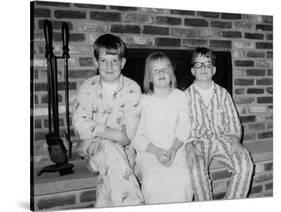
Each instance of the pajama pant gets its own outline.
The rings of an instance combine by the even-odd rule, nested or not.
[[[139,205],[144,204],[144,200],[139,185],[127,158],[126,154],[122,147],[118,145],[106,140],[102,140],[93,144],[92,151],[92,155],[90,158],[89,164],[93,170],[99,171],[99,178],[97,187],[96,192],[96,207],[105,207],[120,206]]]
[[[252,176],[253,168],[253,163],[249,153],[246,149],[241,152],[236,152],[233,154],[231,154],[231,141],[226,139],[222,140],[215,138],[210,139],[202,141],[197,141],[193,142],[193,146],[196,150],[195,159],[193,167],[188,167],[191,169],[192,177],[192,181],[195,201],[212,200],[213,198],[211,183],[208,172],[209,166],[212,159],[217,160],[227,168],[232,174],[231,179],[228,185],[228,189],[223,199],[229,199],[246,198],[248,193],[249,188]]]

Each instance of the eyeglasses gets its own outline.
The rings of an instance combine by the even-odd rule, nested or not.
[[[194,68],[199,69],[203,67],[206,68],[210,69],[211,67],[212,69],[212,65],[213,66],[211,62],[195,62],[194,64]]]

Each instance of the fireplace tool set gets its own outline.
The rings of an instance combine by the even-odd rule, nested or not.
[[[45,49],[46,49],[45,56],[47,60],[47,73],[48,95],[48,124],[49,132],[46,136],[47,145],[50,158],[55,164],[44,167],[38,174],[39,176],[45,172],[59,172],[60,175],[64,175],[68,174],[73,173],[73,165],[68,162],[72,155],[72,143],[70,139],[70,131],[69,108],[69,98],[68,71],[69,46],[68,48],[69,41],[69,29],[67,23],[62,23],[62,39],[63,45],[62,49],[63,51],[62,56],[58,57],[53,54],[52,39],[52,23],[48,20],[44,20],[44,32],[46,44]],[[68,156],[67,154],[67,150],[62,139],[61,140],[59,129],[59,118],[58,95],[57,68],[57,59],[63,59],[64,61],[65,92],[65,102],[66,127],[66,131],[64,135],[66,140],[68,144]]]

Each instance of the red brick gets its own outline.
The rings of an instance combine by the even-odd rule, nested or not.
[[[252,51],[248,51],[246,55],[248,57],[257,58],[261,58],[265,57],[265,53],[264,52]]]
[[[222,37],[229,38],[241,38],[242,37],[242,33],[238,31],[223,31],[222,33]]]
[[[85,19],[86,17],[86,13],[85,11],[69,10],[55,10],[54,12],[54,16],[59,19],[65,19],[63,18],[74,19]]]
[[[155,41],[155,46],[159,46],[172,47],[180,47],[181,45],[181,41],[180,39],[168,38],[156,38]]]
[[[258,138],[261,139],[273,138],[273,132],[271,131],[267,132],[260,133],[258,134]]]
[[[253,123],[255,124],[251,124],[247,125],[247,129],[252,130],[264,130],[265,128],[265,124],[263,123]]]
[[[273,71],[274,70],[270,69],[268,70],[267,71],[267,76],[272,76],[273,75]]]
[[[94,64],[93,57],[80,57],[79,60],[79,65],[84,67],[85,66],[94,66]]]
[[[125,22],[140,23],[153,23],[153,17],[151,15],[143,14],[130,14],[132,13],[128,14],[125,17]]]
[[[80,202],[88,202],[95,201],[96,199],[96,191],[95,189],[93,190],[88,190],[81,193],[80,198]]]
[[[255,102],[255,98],[253,97],[235,97],[235,103],[238,104],[250,104],[254,102]]]
[[[186,26],[201,27],[205,27],[209,26],[208,20],[207,22],[205,19],[188,18],[187,18],[185,19],[184,20],[184,25]]]
[[[235,79],[234,82],[235,85],[244,86],[254,85],[254,80],[252,79]]]
[[[75,7],[82,8],[97,9],[106,9],[106,6],[105,5],[101,5],[87,4],[81,4],[78,3],[74,4]]]
[[[215,12],[197,12],[197,16],[200,16],[210,18],[219,18],[220,14]]]
[[[257,183],[263,182],[266,181],[274,179],[273,178],[273,177],[272,173],[268,173],[264,174],[257,176],[254,177],[254,181]]]
[[[264,166],[265,171],[269,171],[273,170],[273,162],[268,162],[270,163],[265,163]]]
[[[211,27],[220,28],[232,28],[232,22],[217,21],[211,21]]]
[[[273,103],[273,97],[269,96],[265,96],[267,97],[257,97],[257,103],[263,103],[261,104],[265,103],[263,104],[272,103]]]
[[[120,22],[121,20],[121,13],[111,12],[100,12],[94,11],[96,12],[90,12],[90,19],[103,21]]]
[[[69,30],[72,30],[73,28],[73,27],[72,23],[68,21],[69,22],[64,21],[55,21],[53,20],[51,21],[52,25],[52,29],[55,30],[61,30],[62,27],[62,23],[64,22],[68,24]],[[38,25],[39,29],[43,29],[44,27],[44,20],[39,20]]]
[[[244,141],[254,140],[255,142],[256,138],[256,134],[254,133],[250,133],[252,134],[244,134],[243,138],[243,142]]]
[[[265,70],[261,69],[248,69],[246,70],[247,76],[265,76]]]
[[[257,85],[272,85],[273,83],[273,79],[271,78],[266,78],[262,79],[257,79],[256,82]]]
[[[210,47],[219,48],[231,48],[232,46],[232,42],[227,40],[210,40]]]
[[[262,16],[263,17],[263,21],[266,23],[271,23],[272,25],[273,21],[273,16],[264,16],[266,15]]]
[[[140,33],[140,26],[136,25],[113,25],[115,24],[111,25],[111,32],[116,33]]]
[[[256,48],[259,49],[273,49],[273,44],[268,42],[257,42],[256,44]]]
[[[245,94],[245,89],[243,88],[237,88],[239,89],[235,89],[235,94],[239,95],[240,94]]]
[[[273,94],[273,87],[267,87],[266,90],[267,93],[269,94]]]
[[[252,39],[263,40],[264,38],[264,34],[258,33],[245,33],[244,36],[244,38],[248,39]]]
[[[273,123],[272,122],[270,123],[267,124],[267,129],[273,129]]]
[[[221,16],[222,19],[241,19],[242,17],[242,15],[241,14],[227,13],[222,13]]]
[[[273,58],[273,52],[271,51],[267,51],[267,58]]]
[[[266,36],[266,40],[273,40],[273,34],[267,34]]]
[[[51,16],[51,12],[50,9],[41,8],[37,8],[32,11],[33,12],[33,16],[36,17],[40,17],[49,18]]]
[[[171,14],[182,15],[194,16],[195,14],[195,12],[193,11],[179,10],[170,10],[170,12]]]
[[[235,28],[240,29],[252,30],[254,26],[254,23],[250,22],[240,21],[238,21],[233,24],[235,24]]]
[[[256,116],[251,115],[249,116],[240,116],[240,119],[242,123],[253,122],[256,120]]]
[[[249,194],[254,194],[262,192],[262,185],[258,185],[260,186],[251,186],[250,189]]]
[[[70,7],[70,3],[55,2],[49,2],[45,1],[47,2],[39,1],[35,3],[37,4],[35,5],[41,5],[50,6],[65,7]]]
[[[72,70],[70,71],[69,72],[69,78],[75,78],[73,79],[79,78],[83,78],[83,79],[91,77],[95,75],[96,75],[96,71],[94,70]]]
[[[256,26],[256,30],[259,31],[273,31],[273,26],[272,25],[264,24],[257,24]]]
[[[273,65],[273,61],[270,59],[263,59],[261,60],[256,60],[256,64],[255,62],[256,67],[267,68],[269,67],[270,69]]]
[[[207,40],[199,39],[183,39],[183,46],[188,46],[186,47],[191,46],[206,46],[208,45],[208,41]]]
[[[35,86],[35,91],[47,91],[47,84],[45,83],[36,83]],[[63,82],[58,82],[58,90],[65,90],[65,83]],[[69,82],[69,89],[71,90],[75,90],[76,88],[76,83],[74,82]]]
[[[165,27],[150,26],[146,25],[145,27],[144,25],[143,33],[146,34],[162,35],[169,35],[169,28]]]
[[[81,33],[70,33],[69,37],[69,41],[72,42],[81,42],[85,41],[85,34]],[[53,33],[53,41],[56,41],[61,42],[62,40],[62,34],[60,33]]]
[[[59,206],[71,205],[75,204],[75,195],[69,195],[67,196],[54,197],[48,198],[42,198],[38,201],[37,205],[38,209],[42,210],[43,209],[48,209],[53,208]]]
[[[157,16],[156,19],[156,24],[172,25],[181,25],[181,20],[182,19],[173,17],[161,16]]]
[[[235,66],[242,67],[247,67],[254,66],[254,61],[250,60],[235,60],[234,63]]]
[[[216,181],[214,180],[216,180],[228,178],[231,176],[231,173],[226,170],[222,170],[224,171],[220,171],[214,172],[211,174],[212,178],[212,180]]]
[[[35,119],[34,122],[34,127],[37,128],[42,128],[42,123],[40,119]]]
[[[268,190],[272,190],[273,188],[273,183],[267,183],[269,184],[265,184],[265,189]],[[271,194],[271,196],[272,196],[272,195]]]
[[[199,30],[192,28],[194,29],[178,28],[172,28],[171,30],[171,34],[177,36],[185,36],[190,38],[192,37],[196,38],[200,36],[200,32]]]
[[[136,11],[137,9],[137,7],[132,7],[118,6],[110,6],[110,8],[114,10],[125,11]]]
[[[264,89],[262,88],[248,88],[247,91],[248,94],[263,94],[264,93]]]

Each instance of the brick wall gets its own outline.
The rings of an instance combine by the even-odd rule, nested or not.
[[[238,109],[244,129],[244,138],[243,142],[252,153],[256,168],[250,196],[271,196],[273,184],[272,177],[273,114],[273,17],[261,15],[233,14],[228,13],[161,9],[102,5],[44,2],[35,2],[32,10],[34,17],[32,21],[33,32],[31,41],[33,54],[33,59],[31,63],[31,76],[34,90],[32,98],[33,102],[34,152],[33,160],[35,165],[49,164],[50,162],[44,137],[47,132],[48,123],[47,119],[46,60],[44,56],[45,50],[45,44],[43,30],[43,19],[50,19],[53,24],[54,54],[62,55],[61,44],[61,22],[68,22],[70,30],[70,55],[69,64],[70,86],[70,101],[72,102],[77,88],[84,79],[96,74],[92,56],[92,44],[99,35],[106,33],[112,33],[121,37],[126,43],[129,48],[192,49],[197,46],[205,46],[217,51],[230,51],[232,55],[233,73],[233,97]],[[221,166],[214,166],[212,173],[215,192],[218,198],[224,191],[229,178],[228,174]],[[63,64],[59,61],[58,69],[60,112],[60,125],[63,133],[66,124],[64,116]],[[74,134],[72,129],[73,151],[73,160],[79,160],[75,151],[79,140]]]

